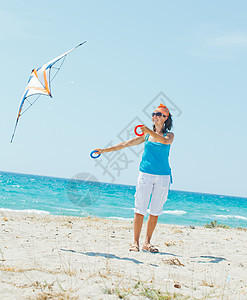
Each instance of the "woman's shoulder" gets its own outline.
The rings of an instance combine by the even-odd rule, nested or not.
[[[166,135],[170,137],[174,137],[174,133],[172,132],[167,132]]]
[[[174,133],[170,132],[169,131],[166,135],[166,138],[168,142],[167,144],[172,144],[172,143],[174,139]]]

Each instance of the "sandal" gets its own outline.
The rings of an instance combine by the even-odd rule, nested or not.
[[[139,246],[138,246],[135,244],[133,244],[129,249],[129,251],[139,252]]]
[[[153,245],[149,244],[148,246],[144,245],[143,244],[142,250],[147,251],[153,253],[157,253],[160,251]]]

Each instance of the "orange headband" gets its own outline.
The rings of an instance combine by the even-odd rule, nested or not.
[[[160,104],[157,108],[156,110],[160,112],[166,116],[167,118],[169,115],[169,110],[166,106],[161,103]]]

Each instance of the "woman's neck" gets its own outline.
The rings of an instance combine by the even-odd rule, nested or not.
[[[156,133],[161,134],[163,134],[163,126],[161,126],[157,125],[159,126],[155,125]]]

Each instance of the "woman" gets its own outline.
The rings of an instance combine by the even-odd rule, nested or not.
[[[144,150],[139,170],[139,175],[136,188],[135,201],[134,232],[134,242],[129,250],[138,252],[140,248],[139,241],[142,226],[144,217],[147,214],[149,202],[150,202],[149,213],[145,242],[142,248],[144,250],[152,252],[159,252],[158,249],[151,244],[151,238],[158,220],[158,216],[162,214],[162,208],[167,199],[171,176],[171,169],[169,165],[169,151],[175,135],[170,131],[172,126],[172,117],[167,107],[162,104],[160,104],[152,114],[153,130],[152,130],[145,126],[140,127],[141,131],[144,132],[144,136],[136,137],[127,141],[105,149],[94,149],[100,153],[115,151],[128,147],[140,144],[144,142]]]

